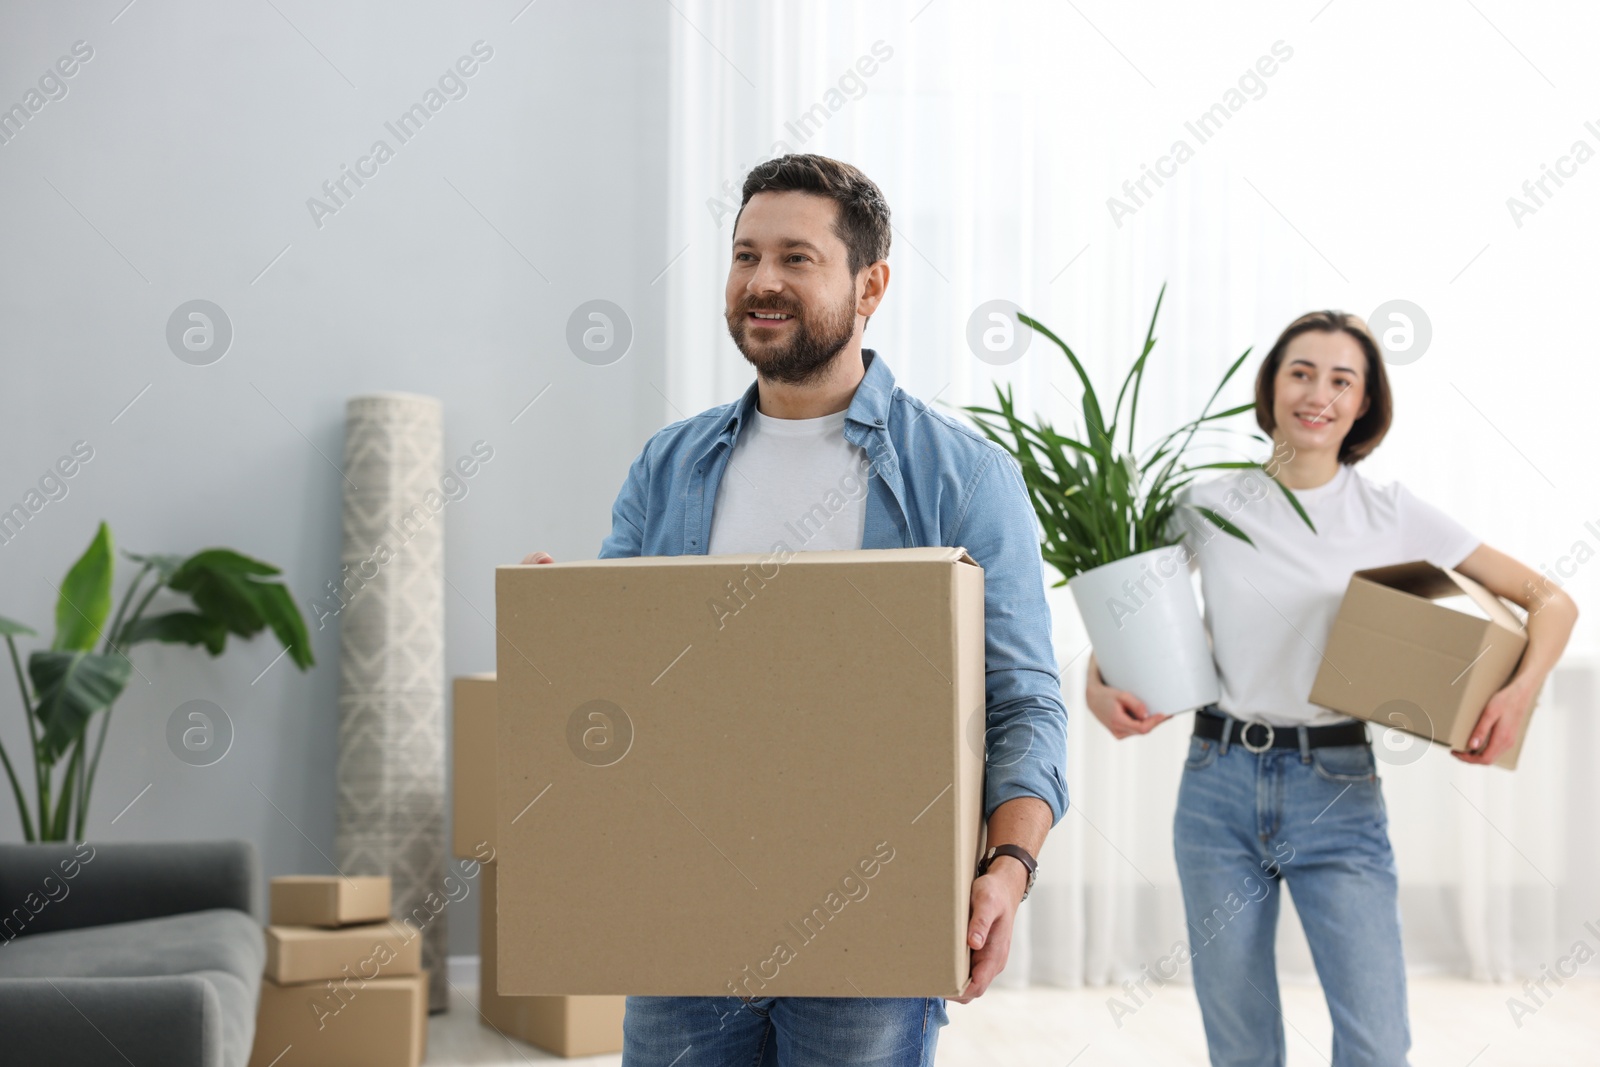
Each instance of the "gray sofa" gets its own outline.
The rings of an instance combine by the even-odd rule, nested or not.
[[[245,1067],[250,1055],[265,951],[258,906],[260,861],[247,841],[143,844],[0,844],[0,1039],[0,1062],[32,1065],[69,1064],[75,1067]]]

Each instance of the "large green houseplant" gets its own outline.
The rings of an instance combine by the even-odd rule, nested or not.
[[[1161,287],[1141,352],[1122,381],[1108,418],[1086,369],[1071,348],[1044,324],[1024,314],[1017,318],[1060,348],[1082,385],[1082,432],[1076,437],[1060,433],[1049,421],[1019,418],[1010,387],[995,386],[997,407],[966,406],[981,431],[1016,459],[1042,529],[1042,555],[1071,587],[1107,681],[1140,695],[1153,711],[1186,711],[1217,699],[1215,670],[1188,576],[1188,555],[1181,542],[1187,524],[1198,519],[1250,544],[1250,538],[1230,516],[1184,501],[1181,492],[1205,471],[1262,469],[1308,527],[1312,522],[1293,493],[1259,463],[1247,460],[1191,462],[1190,451],[1200,434],[1242,432],[1216,424],[1253,410],[1253,402],[1213,411],[1219,395],[1252,353],[1249,348],[1228,367],[1198,416],[1140,446],[1136,437],[1138,408],[1165,288]],[[1258,433],[1244,435],[1265,443]]]
[[[122,693],[134,668],[127,654],[138,643],[153,641],[202,646],[214,657],[223,652],[229,633],[248,639],[268,627],[302,671],[314,663],[305,623],[285,585],[265,579],[281,572],[275,567],[225,548],[206,549],[188,557],[122,553],[140,567],[112,617],[115,553],[110,528],[103,521],[86,551],[70,569],[58,588],[54,637],[49,648],[33,651],[25,675],[15,638],[37,633],[26,625],[0,615],[0,633],[5,637],[27,720],[36,802],[31,811],[16,769],[2,743],[0,753],[27,841],[59,841],[82,838],[113,704]],[[191,609],[146,614],[154,598],[161,591],[189,598]]]

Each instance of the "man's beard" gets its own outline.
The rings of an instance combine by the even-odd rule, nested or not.
[[[821,308],[814,317],[807,317],[799,305],[787,299],[751,297],[725,315],[730,335],[741,352],[764,379],[796,385],[808,383],[819,377],[837,354],[852,338],[854,331],[854,300],[848,298],[832,308]],[[752,311],[770,311],[791,315],[794,329],[787,343],[750,345],[748,335],[753,330],[766,331],[772,328],[750,326],[747,315]]]

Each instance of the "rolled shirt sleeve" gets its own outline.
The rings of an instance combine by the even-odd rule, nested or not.
[[[1045,597],[1043,567],[1035,515],[1016,462],[996,448],[976,474],[971,492],[958,520],[952,544],[963,546],[984,571],[987,705],[985,819],[1002,803],[1021,796],[1037,797],[1048,804],[1057,823],[1069,806],[1065,775],[1067,712],[1061,696],[1060,675],[1054,653],[1050,610]]]

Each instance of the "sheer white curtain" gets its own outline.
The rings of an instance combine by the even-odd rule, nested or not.
[[[1312,6],[1291,15],[1278,7],[1225,15],[1174,5],[1136,11],[1106,5],[822,2],[750,5],[673,0],[669,268],[667,402],[675,419],[739,395],[753,375],[726,335],[720,312],[740,184],[753,164],[787,151],[815,152],[853,162],[884,188],[895,218],[889,294],[866,336],[910,393],[953,405],[990,402],[995,381],[1014,385],[1018,406],[1072,426],[1080,391],[1067,363],[1038,336],[1022,360],[1000,368],[978,360],[965,344],[968,317],[980,303],[1003,297],[1038,317],[1073,345],[1105,392],[1134,359],[1160,287],[1168,285],[1140,422],[1152,430],[1191,418],[1230,361],[1251,345],[1262,352],[1288,320],[1316,306],[1361,312],[1401,295],[1432,310],[1438,356],[1393,370],[1399,413],[1394,434],[1364,472],[1400,479],[1513,554],[1542,566],[1569,549],[1599,515],[1590,456],[1557,447],[1560,418],[1582,416],[1574,400],[1540,390],[1537,376],[1597,376],[1558,357],[1564,330],[1582,325],[1553,285],[1578,293],[1583,251],[1552,221],[1540,246],[1507,235],[1497,211],[1515,182],[1485,185],[1482,206],[1454,188],[1403,190],[1405,163],[1363,146],[1362,124],[1425,100],[1430,79],[1518,82],[1526,74],[1494,55],[1470,71],[1407,46],[1443,31],[1432,25],[1397,27],[1408,67],[1401,85],[1360,85],[1386,63],[1359,26]],[[1462,767],[1439,751],[1383,771],[1402,883],[1410,966],[1500,979],[1554,960],[1600,911],[1600,868],[1593,855],[1596,683],[1587,628],[1541,703],[1520,771]],[[1050,591],[1070,722],[1070,812],[1052,835],[1004,984],[1107,985],[1134,976],[1185,935],[1170,837],[1188,722],[1180,719],[1147,738],[1115,743],[1082,708],[1086,641],[1068,593]],[[1119,226],[1106,205],[1182,138],[1194,151],[1159,188],[1151,181]],[[1283,922],[1279,954],[1286,977],[1312,973],[1296,922]],[[1243,104],[1202,144],[1184,123],[1229,100]],[[1493,303],[1503,285],[1526,285],[1517,312]],[[1438,140],[1433,165],[1457,150],[1447,129],[1415,135]],[[1451,279],[1485,240],[1501,250]],[[1275,71],[1228,95],[1268,55]],[[1502,385],[1510,345],[1518,350],[1516,388]],[[1248,399],[1253,360],[1227,396]],[[1597,578],[1581,569],[1570,586],[1582,598]],[[1480,135],[1513,138],[1512,118]]]

